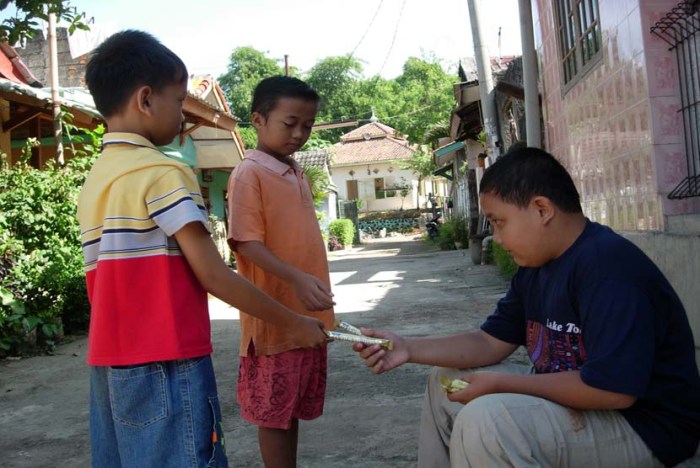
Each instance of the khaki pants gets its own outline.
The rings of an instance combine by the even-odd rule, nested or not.
[[[430,374],[421,416],[418,457],[418,468],[471,467],[481,468],[502,467],[583,467],[588,468],[663,467],[642,440],[617,411],[582,411],[574,410],[541,398],[519,394],[495,394],[482,396],[465,405],[449,401],[440,387],[440,376],[459,378],[475,370],[464,370],[437,368]],[[505,363],[477,370],[526,374],[531,370],[526,366]]]

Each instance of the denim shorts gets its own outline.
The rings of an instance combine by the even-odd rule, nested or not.
[[[220,410],[214,373],[210,356],[200,358],[158,362],[138,366],[116,367],[92,366],[90,377],[90,426],[93,468],[142,468],[161,467],[178,468],[227,467]]]

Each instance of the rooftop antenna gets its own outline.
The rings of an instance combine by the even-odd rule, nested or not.
[[[374,123],[378,122],[378,119],[375,114],[374,108],[372,106],[372,114],[369,120],[372,123]]]

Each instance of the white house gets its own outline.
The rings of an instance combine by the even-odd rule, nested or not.
[[[402,169],[406,161],[411,159],[417,148],[410,145],[406,138],[394,129],[377,121],[374,117],[369,123],[342,136],[341,141],[330,148],[333,154],[331,164],[333,184],[338,188],[338,195],[341,200],[360,200],[360,211],[383,211],[424,207],[427,200],[427,194],[431,192],[441,195],[444,190],[444,183],[435,185],[431,180],[426,181],[419,200],[417,176],[409,169]],[[408,193],[402,196],[402,187],[406,188]]]
[[[294,153],[294,158],[302,168],[311,167],[316,167],[320,169],[331,179],[330,163],[331,153],[329,149],[324,149],[300,152]],[[338,196],[337,189],[333,184],[328,188],[327,195],[321,205],[317,210],[323,213],[323,217],[320,221],[321,226],[324,231],[328,230],[329,222],[338,218],[337,207],[337,200]]]

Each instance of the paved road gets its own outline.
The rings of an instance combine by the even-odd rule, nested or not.
[[[422,242],[405,237],[376,240],[349,251],[334,252],[330,256],[331,273],[340,317],[353,324],[387,329],[409,336],[449,333],[478,326],[508,286],[492,266],[473,266],[466,251],[440,252]],[[299,466],[314,468],[363,466],[369,468],[415,466],[417,426],[427,367],[408,365],[381,376],[372,376],[346,343],[332,343],[329,350],[329,378],[325,415],[315,421],[302,423],[299,450]],[[58,347],[56,355],[12,361],[0,361],[0,467],[62,468],[89,466],[87,369],[85,365],[85,338]],[[215,347],[214,360],[224,414],[227,451],[233,467],[260,467],[255,428],[241,421],[235,403],[235,393],[239,331],[236,310],[212,300],[212,334]],[[699,468],[700,463],[685,466]]]

